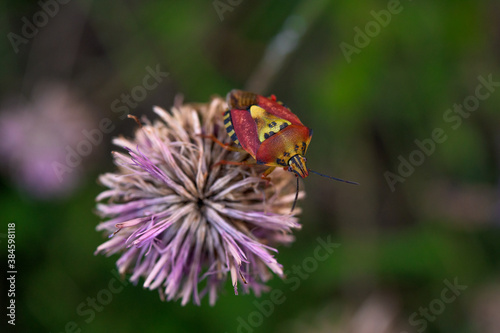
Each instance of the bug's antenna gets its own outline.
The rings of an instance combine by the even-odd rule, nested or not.
[[[309,169],[309,171],[318,175],[324,177],[338,181],[339,181],[351,184],[358,185],[359,185],[359,183],[351,181],[345,180],[338,178],[322,174],[313,170]]]
[[[299,187],[299,179],[297,175],[296,176],[297,182],[296,193],[292,208],[291,207],[291,212],[289,213],[292,213],[296,205],[298,199]]]

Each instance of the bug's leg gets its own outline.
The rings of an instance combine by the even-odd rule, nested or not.
[[[229,165],[245,165],[252,166],[257,164],[252,162],[247,161],[243,161],[239,162],[233,161],[222,160],[213,165],[215,166],[214,167],[218,165],[224,164]]]
[[[213,135],[210,135],[198,134],[200,137],[213,140],[216,143],[225,149],[231,151],[241,152],[245,152],[246,151],[241,148],[235,147],[229,144],[224,144]]]
[[[265,171],[261,176],[262,179],[265,180],[266,180],[266,186],[268,185],[271,179],[271,178],[267,176],[273,171],[274,171],[276,167],[274,166],[272,166],[265,170]]]
[[[235,162],[237,161],[229,161],[223,160],[218,162],[214,165],[214,166],[222,164],[237,165],[241,165],[254,166],[258,165],[257,163],[249,161]],[[266,169],[263,174],[262,172],[261,179],[266,181],[266,186],[268,186],[271,180],[271,178],[267,176],[277,167],[273,166]]]

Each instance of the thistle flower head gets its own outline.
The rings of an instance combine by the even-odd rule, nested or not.
[[[119,171],[102,175],[99,182],[109,188],[97,197],[97,201],[108,200],[97,205],[98,214],[109,220],[98,225],[97,230],[104,230],[111,238],[97,248],[96,253],[112,254],[122,253],[117,265],[121,274],[131,273],[130,281],[137,283],[143,276],[145,288],[158,289],[161,296],[169,300],[181,298],[184,306],[191,298],[198,306],[202,297],[208,293],[210,304],[214,304],[219,290],[229,274],[236,294],[239,282],[245,294],[252,290],[258,295],[267,288],[264,284],[273,273],[283,277],[283,269],[274,256],[276,250],[273,246],[292,242],[291,229],[300,227],[296,217],[289,214],[295,195],[295,176],[283,170],[273,172],[271,183],[267,184],[259,176],[266,168],[218,164],[221,160],[240,161],[248,159],[249,154],[229,151],[209,139],[203,138],[200,134],[212,134],[221,141],[230,143],[221,120],[227,105],[221,98],[215,98],[208,104],[194,104],[176,105],[169,114],[157,106],[154,110],[160,119],[152,123],[146,120],[143,126],[137,130],[133,139],[117,138],[113,143],[125,149],[126,153],[114,152],[114,159]]]

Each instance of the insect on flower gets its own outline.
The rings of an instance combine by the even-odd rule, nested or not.
[[[273,186],[262,187],[261,174],[265,168],[243,168],[236,165],[217,165],[220,160],[242,161],[249,158],[248,154],[225,150],[213,141],[201,139],[198,133],[209,133],[219,140],[229,142],[223,123],[223,115],[226,105],[223,99],[215,97],[208,103],[183,103],[178,99],[170,113],[156,106],[157,119],[150,121],[144,118],[132,138],[121,137],[114,139],[114,143],[124,150],[113,154],[117,170],[100,176],[99,180],[106,188],[97,198],[97,213],[105,220],[96,227],[110,237],[95,251],[106,255],[121,254],[116,264],[121,275],[131,274],[129,279],[135,284],[144,279],[143,286],[151,290],[158,290],[162,299],[171,300],[182,299],[181,304],[187,304],[190,300],[199,305],[205,294],[213,306],[226,280],[230,280],[235,292],[260,294],[268,289],[266,282],[274,275],[284,278],[284,271],[275,254],[279,245],[293,243],[293,231],[301,227],[297,217],[287,213],[293,203],[294,189],[294,175],[278,169],[273,176]],[[305,194],[302,190],[299,198]]]
[[[282,167],[286,170],[295,174],[297,179],[296,199],[298,194],[299,185],[298,181],[299,177],[306,178],[310,172],[335,180],[357,185],[358,183],[322,174],[307,167],[305,155],[312,136],[312,130],[304,125],[296,115],[273,95],[268,98],[254,93],[237,90],[231,90],[227,96],[228,109],[224,114],[224,124],[228,134],[237,147],[224,144],[211,136],[213,140],[227,149],[235,151],[244,151],[250,154],[255,161],[221,161],[220,164],[244,165],[264,165],[269,167],[260,177],[269,181],[268,175],[278,167]],[[296,198],[291,210],[295,208]]]

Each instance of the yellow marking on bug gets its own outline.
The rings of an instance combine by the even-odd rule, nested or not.
[[[259,138],[260,142],[262,142],[273,135],[277,133],[292,123],[288,121],[273,115],[269,113],[265,110],[257,105],[250,106],[250,113],[255,122],[257,126],[257,131]]]
[[[227,133],[231,139],[234,143],[240,146],[240,143],[234,130],[231,119],[230,111],[229,110],[225,112],[223,118],[225,128]]]
[[[230,112],[229,110],[224,113],[224,115],[223,120],[226,127],[231,124]]]
[[[240,144],[236,134],[234,130],[235,129],[231,130],[232,131],[228,132],[228,134],[233,141],[237,144],[239,145]]]

